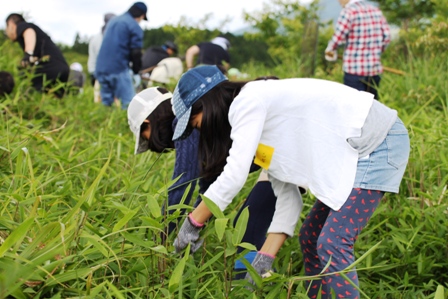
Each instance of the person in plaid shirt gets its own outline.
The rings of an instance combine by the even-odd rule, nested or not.
[[[362,91],[367,91],[373,94],[378,101],[377,88],[380,82],[380,75],[383,70],[380,60],[381,55],[390,41],[390,31],[388,23],[380,10],[376,7],[362,0],[338,0],[343,8],[339,16],[335,32],[328,44],[325,53],[325,58],[329,61],[334,61],[338,58],[336,50],[339,45],[345,44],[343,60],[344,84]]]

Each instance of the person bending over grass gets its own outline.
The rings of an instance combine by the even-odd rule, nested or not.
[[[173,110],[178,120],[172,140],[178,140],[186,136],[189,127],[200,130],[199,156],[204,163],[201,176],[206,178],[223,169],[220,175],[203,194],[224,210],[243,187],[255,154],[255,163],[266,169],[277,199],[275,211],[265,242],[252,263],[253,268],[262,276],[269,272],[278,251],[288,236],[292,236],[302,208],[302,201],[298,186],[308,189],[317,199],[300,230],[299,239],[304,261],[305,274],[310,276],[320,274],[328,263],[327,276],[307,282],[310,286],[309,298],[331,298],[332,289],[338,298],[359,298],[358,277],[355,269],[350,269],[346,276],[337,274],[354,263],[354,243],[374,212],[385,192],[397,193],[408,161],[410,146],[407,130],[395,111],[375,100],[373,95],[338,83],[319,79],[301,78],[247,82],[231,82],[214,66],[201,66],[184,73],[177,84],[172,100]],[[182,225],[174,244],[178,252],[191,243],[194,250],[200,241],[199,236],[200,226],[213,215],[202,201]],[[228,147],[216,154],[215,147]],[[247,273],[246,277],[250,282],[252,277]]]
[[[164,153],[172,149],[176,149],[176,155],[173,179],[180,177],[168,191],[168,206],[179,204],[190,182],[191,187],[185,201],[188,205],[190,201],[197,180],[199,184],[199,193],[203,194],[216,178],[216,174],[206,179],[199,177],[200,165],[198,157],[199,130],[192,130],[188,138],[173,142],[172,139],[176,120],[172,110],[170,100],[173,95],[164,88],[158,87],[151,87],[140,92],[131,101],[128,108],[128,121],[131,129],[136,139],[134,154],[139,154],[148,150],[158,153]],[[276,199],[270,183],[262,171],[258,181],[251,191],[236,217],[235,222],[244,208],[248,206],[249,216],[247,228],[242,241],[255,245],[257,249],[260,249],[266,237],[266,233],[274,213]],[[235,279],[244,278],[245,266],[239,259],[235,265],[236,274]],[[167,228],[166,234],[171,233],[176,227],[177,223],[171,221]],[[250,263],[255,256],[256,252],[249,252],[245,257]],[[195,252],[203,244],[197,242],[193,248]],[[195,204],[196,207],[202,200],[198,197]],[[251,172],[260,168],[253,165]],[[168,213],[173,213],[173,210],[168,209]],[[270,79],[274,77],[266,77]]]
[[[32,23],[26,22],[21,14],[11,13],[6,19],[6,35],[10,40],[19,44],[24,53],[23,57],[20,63],[21,68],[27,69],[33,72],[32,85],[34,89],[40,92],[49,92],[55,89],[54,93],[58,98],[62,98],[65,93],[65,83],[67,82],[69,74],[69,67],[59,47],[53,42],[49,36],[36,25]]]

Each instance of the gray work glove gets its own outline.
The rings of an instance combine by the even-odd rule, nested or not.
[[[251,265],[262,278],[265,278],[270,276],[271,268],[275,258],[272,256],[262,252],[257,252],[257,253]],[[246,273],[245,279],[251,283],[251,284],[255,285],[254,281],[251,276],[249,272]]]
[[[203,240],[199,238],[199,234],[203,226],[203,225],[199,226],[194,224],[194,220],[191,219],[191,213],[187,218],[182,225],[176,238],[174,241],[175,252],[179,253],[189,245],[187,244],[191,244],[190,248],[193,253],[197,251],[203,244]]]

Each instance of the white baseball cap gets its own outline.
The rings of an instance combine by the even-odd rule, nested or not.
[[[133,133],[135,135],[136,141],[134,154],[138,154],[148,150],[148,140],[141,138],[141,134],[140,130],[141,126],[147,117],[157,108],[159,104],[166,100],[172,99],[172,93],[169,92],[164,94],[157,89],[159,87],[150,87],[140,92],[134,96],[127,109],[128,118],[128,122],[130,129]]]
[[[77,62],[75,62],[70,65],[70,69],[75,71],[82,72],[83,70],[83,68],[81,64]]]

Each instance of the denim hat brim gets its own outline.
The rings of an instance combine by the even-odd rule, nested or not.
[[[184,139],[189,136],[187,135],[186,137],[184,134],[188,125],[190,119],[192,108],[191,106],[179,119],[178,117],[178,122],[175,129],[172,140],[175,141],[183,139]]]

